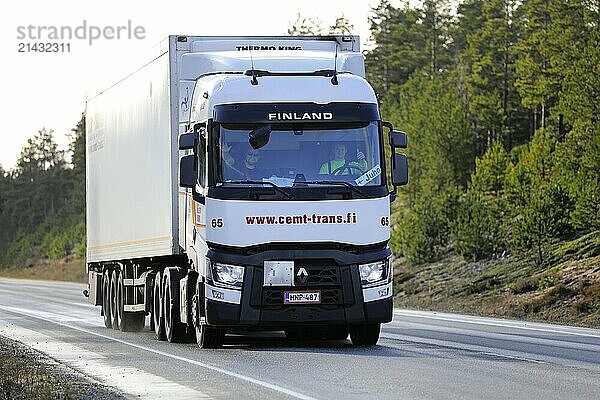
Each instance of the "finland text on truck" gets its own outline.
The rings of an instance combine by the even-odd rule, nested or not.
[[[169,36],[141,68],[87,101],[86,117],[87,139],[87,264],[90,302],[101,307],[106,327],[124,330],[142,330],[147,314],[158,339],[176,341],[195,335],[200,347],[219,347],[229,330],[282,330],[292,339],[344,339],[349,335],[355,345],[376,344],[381,323],[392,320],[392,267],[390,246],[390,203],[396,195],[387,188],[407,183],[407,157],[394,149],[406,147],[406,135],[381,120],[375,94],[365,79],[364,61],[357,36],[299,37],[211,37]],[[393,155],[387,164],[384,149],[389,144]]]

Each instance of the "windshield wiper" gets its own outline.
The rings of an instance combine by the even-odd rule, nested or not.
[[[247,180],[245,181],[226,181],[221,183],[226,184],[259,184],[263,185],[266,184],[271,186],[277,191],[284,195],[286,198],[291,199],[294,197],[288,193],[282,189],[282,188],[271,182],[267,181],[253,181]]]
[[[299,181],[296,183],[303,184],[308,184],[329,185],[338,185],[344,186],[349,188],[360,195],[364,198],[368,198],[368,197],[365,193],[349,183],[344,181],[335,181],[325,180],[322,180],[318,181]]]

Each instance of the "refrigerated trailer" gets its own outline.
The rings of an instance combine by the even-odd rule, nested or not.
[[[396,196],[396,186],[408,183],[407,158],[395,149],[406,147],[406,135],[381,118],[375,93],[365,78],[364,60],[357,36],[277,37],[216,37],[168,36],[140,68],[87,101],[86,114],[87,269],[89,278],[88,301],[100,307],[106,327],[126,331],[142,330],[147,315],[157,338],[174,342],[195,336],[200,347],[221,347],[226,332],[250,330],[282,330],[292,339],[351,339],[355,345],[374,345],[378,339],[381,324],[392,320],[392,254],[388,244],[390,237],[390,203]],[[386,163],[384,146],[391,146],[390,163]]]

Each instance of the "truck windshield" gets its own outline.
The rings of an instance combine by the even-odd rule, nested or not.
[[[379,131],[377,122],[322,125],[306,124],[274,125],[265,145],[257,149],[252,148],[249,142],[249,133],[258,126],[225,124],[219,127],[218,150],[218,182],[269,182],[281,187],[301,186],[333,181],[344,182],[353,186],[373,186],[382,184],[381,176],[382,170],[380,155]]]

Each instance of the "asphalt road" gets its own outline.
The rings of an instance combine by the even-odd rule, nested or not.
[[[148,329],[140,333],[124,333],[104,328],[98,308],[87,304],[81,293],[84,286],[80,284],[0,279],[0,334],[20,341],[134,398],[194,399],[199,398],[232,399],[246,398],[255,399],[289,398],[310,399],[385,399],[600,399],[600,330],[396,309],[393,322],[385,325],[378,345],[370,348],[353,348],[349,341],[320,342],[303,345],[286,341],[282,333],[254,334],[247,336],[227,336],[225,348],[217,350],[199,349],[194,343],[174,344],[156,341]]]

